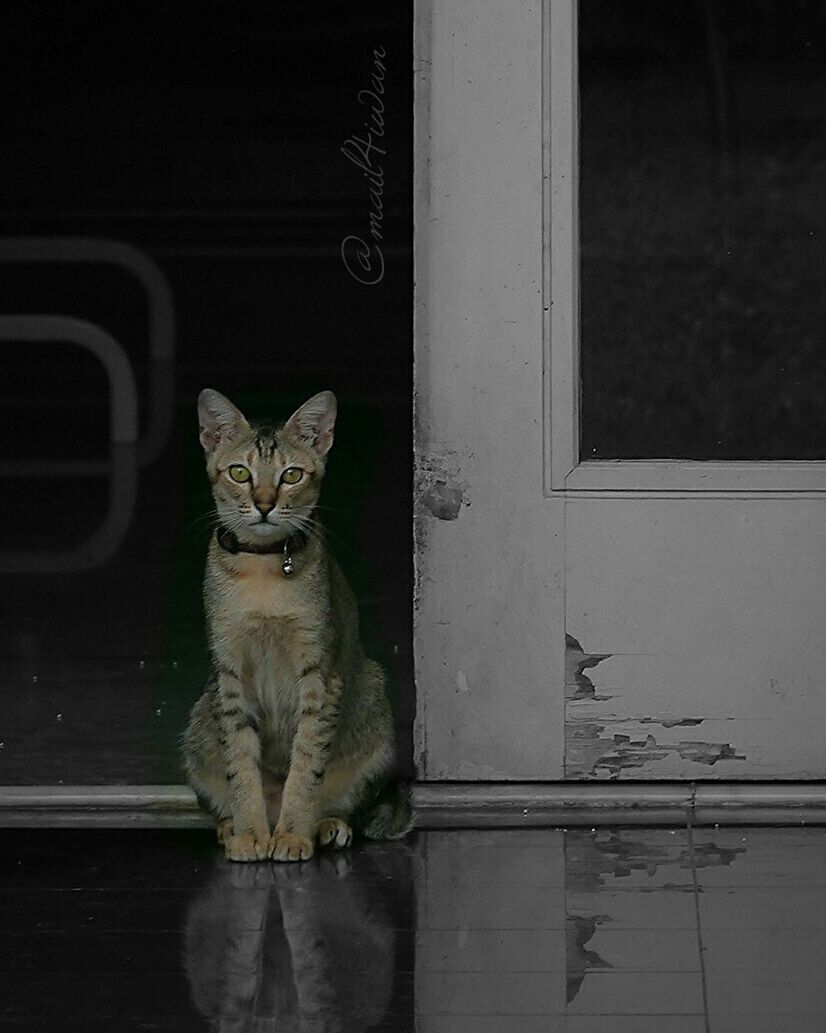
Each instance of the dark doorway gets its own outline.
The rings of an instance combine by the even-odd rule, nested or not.
[[[115,5],[89,0],[71,5],[21,4],[2,8],[4,102],[0,116],[6,158],[0,170],[0,316],[31,316],[27,323],[2,320],[3,544],[0,567],[4,599],[0,660],[3,682],[0,782],[21,784],[180,783],[176,740],[208,670],[200,598],[210,499],[197,437],[195,398],[205,385],[221,390],[251,415],[287,416],[306,396],[330,387],[340,399],[337,438],[322,499],[330,543],[359,596],[367,649],[388,668],[397,712],[403,766],[409,766],[412,712],[410,492],[412,376],[411,255],[412,4],[265,1]],[[125,357],[120,415],[113,422],[107,368],[81,339],[90,324],[113,355]],[[128,424],[129,383],[137,401],[137,441],[110,445]],[[372,129],[375,148],[367,154],[351,141]]]

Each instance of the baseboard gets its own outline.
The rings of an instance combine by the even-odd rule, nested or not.
[[[580,783],[420,783],[412,787],[417,828],[565,827],[632,824],[670,826],[693,825],[826,825],[826,782],[642,783],[590,782]],[[188,786],[0,786],[0,827],[206,827],[210,824]]]
[[[421,784],[414,789],[418,827],[427,828],[462,827],[563,827],[611,825],[642,825],[681,826],[690,820],[693,825],[781,825],[826,824],[826,783],[691,783],[687,782],[647,783],[588,782],[584,783],[513,783],[507,784],[449,783]]]
[[[55,786],[0,786],[0,827],[59,827],[63,826],[88,827],[208,827],[210,822],[200,809],[194,794],[188,786],[175,785]]]

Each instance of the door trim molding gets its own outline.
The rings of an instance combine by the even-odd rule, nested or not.
[[[637,825],[682,826],[689,823],[696,825],[826,825],[826,782],[795,782],[529,783],[447,783],[419,783],[412,787],[417,829]],[[182,785],[144,786],[7,786],[0,788],[0,827],[29,827],[208,828],[211,824],[188,787]]]
[[[546,499],[544,426],[548,409],[543,387],[543,187],[542,121],[543,5],[523,0],[514,5],[495,0],[416,0],[414,60],[414,525],[415,581],[413,644],[417,693],[414,753],[418,777],[430,780],[558,779],[564,773],[564,644],[563,549],[565,499]]]

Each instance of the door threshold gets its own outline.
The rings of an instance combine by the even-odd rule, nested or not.
[[[687,825],[826,825],[826,782],[673,783],[485,783],[417,783],[412,787],[417,829],[532,827],[569,827],[615,825],[678,826]],[[186,785],[89,786],[0,786],[0,827],[30,827],[207,828],[211,823]]]

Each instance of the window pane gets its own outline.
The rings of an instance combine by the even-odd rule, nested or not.
[[[826,5],[795,0],[763,0],[745,5],[731,0],[579,0],[582,458],[826,459],[826,290]]]

